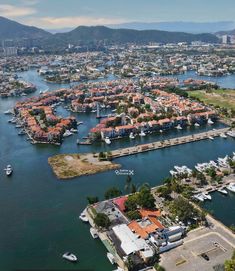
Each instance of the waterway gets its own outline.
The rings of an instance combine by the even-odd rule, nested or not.
[[[98,143],[91,146],[76,146],[76,139],[86,135],[90,128],[96,124],[97,120],[90,114],[74,114],[78,120],[85,123],[79,127],[79,134],[66,139],[61,147],[45,145],[32,145],[23,137],[18,136],[16,129],[13,125],[7,123],[9,116],[2,114],[6,110],[13,107],[16,101],[23,98],[0,99],[0,215],[1,219],[0,228],[0,270],[8,271],[17,269],[26,270],[52,269],[57,270],[86,270],[103,271],[114,269],[106,258],[106,250],[100,241],[91,238],[88,227],[77,218],[86,205],[86,196],[97,195],[102,200],[105,190],[113,186],[124,188],[126,176],[117,175],[114,171],[63,181],[59,181],[54,175],[47,162],[48,157],[60,153],[69,153],[106,150],[157,140],[163,138],[171,138],[180,134],[185,135],[192,132],[199,132],[213,128],[206,126],[179,131],[175,130],[162,135],[153,135],[133,141],[126,139],[113,142],[109,147],[103,143]],[[144,182],[148,182],[152,186],[160,184],[163,178],[169,174],[169,170],[176,164],[192,167],[198,162],[203,162],[230,154],[235,150],[235,140],[231,138],[226,139],[218,138],[213,141],[207,140],[122,158],[115,160],[121,163],[124,169],[134,170],[133,182],[139,185]],[[235,224],[234,208],[235,196],[231,195],[225,197],[215,194],[211,203],[207,203],[207,208],[214,210],[214,214],[227,225]],[[37,75],[36,71],[28,71],[21,74],[22,77],[35,84],[38,88],[37,92],[31,95],[37,95],[40,91],[56,89],[60,87],[67,87],[67,85],[56,85],[46,83]],[[63,260],[60,256],[66,251],[72,251],[79,257],[79,263],[74,265]],[[13,165],[14,171],[13,177],[7,178],[2,169],[9,163]],[[66,115],[71,113],[59,106],[57,114]],[[221,127],[220,123],[212,127]]]

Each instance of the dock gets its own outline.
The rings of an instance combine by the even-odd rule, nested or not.
[[[159,149],[180,145],[203,140],[210,140],[209,137],[214,137],[212,138],[218,137],[222,134],[228,132],[230,128],[228,127],[226,128],[212,130],[196,134],[169,139],[145,144],[135,146],[131,147],[114,150],[111,153],[111,155],[112,159],[126,156],[133,155],[140,153],[147,152]]]

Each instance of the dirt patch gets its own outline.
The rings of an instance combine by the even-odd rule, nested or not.
[[[66,179],[87,175],[95,174],[100,172],[104,172],[104,171],[117,169],[121,167],[119,164],[112,163],[111,161],[99,161],[98,157],[96,157],[92,154],[87,153],[89,154],[67,154],[57,155],[49,158],[48,161],[53,170],[53,171],[59,179]]]

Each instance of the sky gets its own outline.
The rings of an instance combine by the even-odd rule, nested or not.
[[[98,25],[117,24],[127,22],[150,22],[179,21],[204,22],[227,21],[235,21],[235,0],[0,0],[0,16],[6,17],[28,25],[32,25],[46,29],[56,29],[70,27],[75,27],[81,25]]]

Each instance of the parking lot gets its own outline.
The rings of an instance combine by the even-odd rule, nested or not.
[[[219,264],[223,264],[225,260],[231,257],[234,249],[229,242],[222,236],[216,232],[212,232],[207,229],[200,229],[191,233],[186,237],[183,245],[177,248],[167,252],[161,255],[161,265],[168,271],[214,271],[213,267]]]

